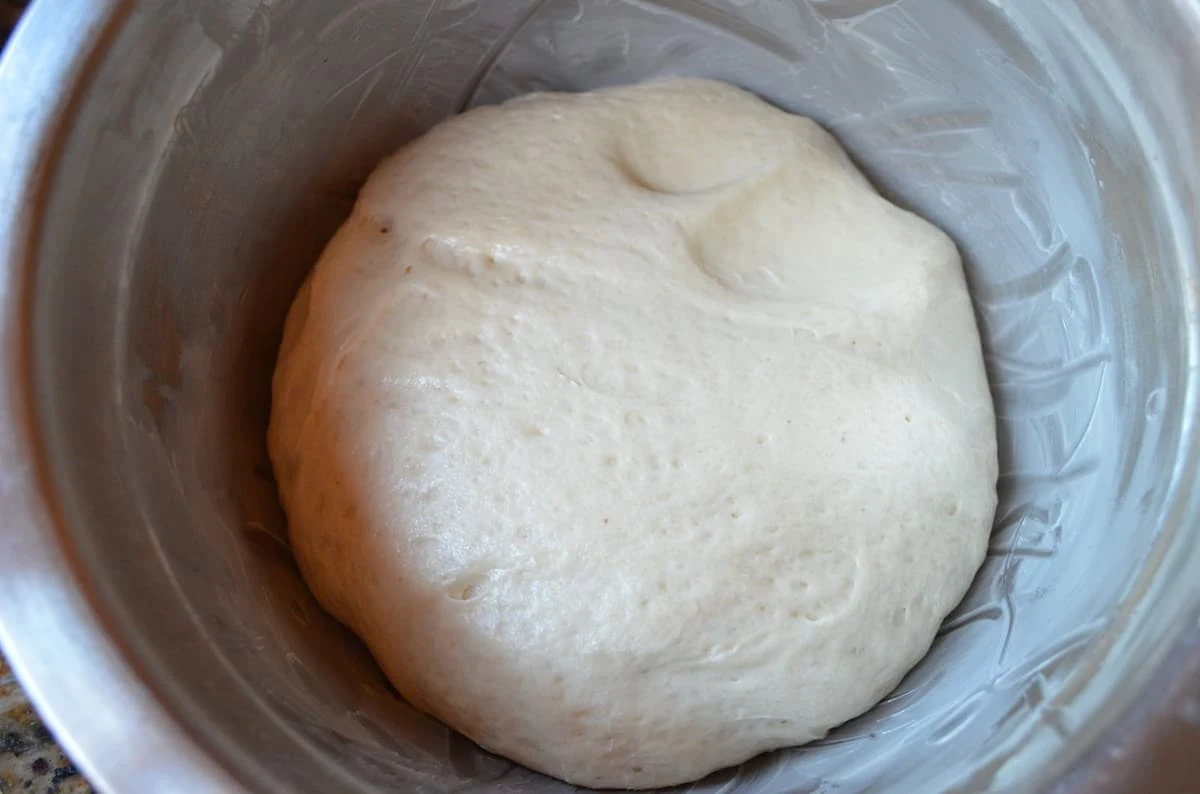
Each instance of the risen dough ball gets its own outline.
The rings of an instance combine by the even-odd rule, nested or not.
[[[551,775],[586,786],[644,788],[684,782],[774,748],[814,740],[881,699],[926,652],[942,619],[962,596],[984,556],[997,495],[994,420],[973,314],[955,246],[939,229],[882,199],[821,128],[723,84],[687,79],[579,95],[543,94],[465,114],[441,125],[381,165],[298,296],[288,320],[275,380],[270,445],[298,563],[321,604],[360,634],[403,696],[488,748]]]

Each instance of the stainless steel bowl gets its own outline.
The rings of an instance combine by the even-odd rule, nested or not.
[[[1196,729],[1200,713],[1200,508],[1197,491],[1198,264],[1200,6],[1191,0],[489,0],[154,0],[61,0],[34,5],[0,64],[0,372],[0,640],[35,699],[85,771],[109,791],[567,791],[567,787],[488,755],[397,700],[361,646],[313,603],[293,565],[263,443],[270,375],[284,313],[295,288],[351,205],[357,187],[379,158],[455,111],[543,87],[577,89],[683,73],[726,78],[829,125],[888,194],[948,228],[966,254],[1001,419],[1001,503],[989,561],[927,660],[883,704],[815,746],[766,756],[695,785],[696,792],[1120,790],[1162,733]]]

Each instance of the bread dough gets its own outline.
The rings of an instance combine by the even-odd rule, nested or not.
[[[363,638],[406,699],[497,753],[564,780],[588,786],[642,788],[685,782],[774,748],[807,742],[874,705],[926,652],[942,619],[962,597],[983,557],[996,503],[997,441],[978,334],[956,247],[939,229],[882,199],[825,131],[724,83],[682,79],[580,95],[542,94],[470,112],[442,124],[380,165],[299,295],[289,316],[275,379],[269,442],[297,560],[319,602]]]

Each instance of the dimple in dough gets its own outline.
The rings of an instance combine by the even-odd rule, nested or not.
[[[974,317],[955,245],[938,228],[882,199],[824,130],[725,83],[678,79],[581,95],[543,94],[469,112],[435,128],[379,166],[297,298],[288,319],[275,379],[269,443],[298,563],[320,603],[363,638],[407,700],[492,750],[560,779],[587,786],[645,788],[686,782],[770,749],[812,741],[880,700],[923,655],[983,559],[996,502],[996,425]]]

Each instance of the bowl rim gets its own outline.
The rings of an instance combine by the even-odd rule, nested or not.
[[[64,533],[37,428],[37,406],[32,383],[30,311],[41,218],[45,210],[57,160],[79,100],[96,65],[132,7],[123,0],[61,0],[57,3],[34,3],[22,17],[0,59],[0,170],[8,177],[0,182],[0,495],[4,525],[0,537],[0,648],[34,706],[81,771],[101,791],[239,792],[245,790],[208,756],[143,684],[127,653],[117,646],[76,571],[77,562]]]

